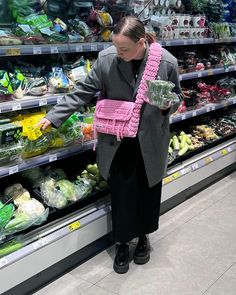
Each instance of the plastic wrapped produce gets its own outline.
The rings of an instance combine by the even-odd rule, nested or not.
[[[12,87],[11,82],[9,77],[8,72],[1,70],[0,71],[0,102],[6,100],[7,98],[10,99],[12,98],[14,91]]]
[[[92,192],[92,186],[89,180],[88,180],[81,178],[79,179],[77,179],[74,183],[76,188],[76,192],[78,199],[82,199],[84,198]]]
[[[27,80],[24,76],[20,71],[16,69],[14,72],[9,74],[11,82],[12,87],[14,91],[14,97],[18,99],[21,99],[25,95],[27,86]]]
[[[66,179],[62,179],[62,180],[57,181],[55,185],[58,190],[65,196],[68,201],[77,201],[78,199],[78,197],[76,187],[73,183]]]
[[[48,79],[49,91],[52,93],[67,92],[73,89],[74,87],[73,83],[72,82],[64,73],[62,68],[58,67],[53,67]]]
[[[44,179],[40,185],[40,188],[41,196],[46,204],[51,207],[56,207],[54,208],[60,209],[66,206],[68,202],[66,198],[55,186],[56,182],[53,178],[49,177],[48,177]]]
[[[10,32],[10,30],[2,29],[0,29],[0,45],[6,46],[15,45],[21,45],[23,43],[21,39]]]
[[[147,96],[151,104],[152,104],[162,109],[168,108],[171,102],[179,102],[179,99],[176,93],[171,92],[175,85],[171,82],[160,80],[149,80],[148,82],[147,80],[148,88]]]
[[[26,91],[26,94],[34,96],[41,96],[46,94],[48,90],[48,86],[45,78],[43,77],[36,77],[32,78],[28,78],[28,83]]]
[[[41,167],[36,167],[34,168],[28,169],[24,171],[21,172],[21,176],[27,180],[32,186],[33,187],[38,187],[40,185],[41,181],[44,177],[44,175],[43,171]]]
[[[11,219],[13,215],[14,209],[14,205],[12,204],[5,204],[7,205],[3,204],[0,200],[0,233],[1,231]]]
[[[28,25],[22,24],[13,24],[11,28],[12,32],[18,37],[19,37],[23,44],[45,44],[46,42],[46,41],[39,32],[38,32]]]

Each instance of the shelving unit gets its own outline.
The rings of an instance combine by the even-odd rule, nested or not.
[[[24,241],[24,247],[0,259],[1,282],[0,287],[0,294],[16,286],[82,249],[111,232],[111,222],[110,217],[111,209],[109,197],[105,196],[101,200],[54,222],[32,232]],[[175,195],[179,194],[196,184],[236,162],[236,139],[233,138],[199,154],[168,169],[167,174],[163,181],[163,188],[162,205],[175,198]],[[0,47],[0,56],[4,57],[13,56],[71,53],[97,52],[111,46],[110,41],[100,43],[87,43],[65,44],[7,46]],[[83,143],[83,146],[77,145],[51,151],[42,155],[26,160],[21,163],[0,167],[0,179],[21,171],[56,161],[92,149],[94,141]],[[11,101],[0,104],[0,113],[4,113],[37,107],[56,104],[63,98],[62,94],[37,97],[25,97],[24,99]],[[170,119],[171,125],[179,122],[236,104],[236,97],[232,97],[215,104],[208,104],[197,109],[174,115]],[[202,45],[207,44],[230,43],[236,42],[236,38],[216,39],[209,38],[205,39],[167,40],[159,41],[163,46]],[[225,67],[183,74],[179,76],[182,81],[232,72],[236,71],[236,65]]]

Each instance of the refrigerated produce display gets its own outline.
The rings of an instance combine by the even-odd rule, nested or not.
[[[93,131],[93,120],[95,97],[91,104],[80,109],[64,122],[60,128],[43,131],[35,125],[54,104],[58,103],[66,92],[73,91],[76,84],[85,79],[93,64],[99,51],[111,46],[111,34],[115,24],[122,16],[132,14],[139,15],[140,19],[145,22],[147,31],[157,36],[158,42],[178,58],[180,80],[182,88],[182,102],[177,112],[170,117],[171,136],[170,140],[167,173],[163,180],[163,188],[161,214],[190,197],[199,190],[236,169],[236,36],[235,1],[186,1],[182,0],[172,1],[101,1],[97,0],[85,1],[72,0],[68,6],[67,1],[27,1],[11,0],[0,3],[5,12],[0,24],[0,167],[0,271],[1,277],[0,294],[28,294],[112,244],[111,206],[109,196],[109,184],[101,178],[96,163],[96,157],[93,149],[95,142]]]

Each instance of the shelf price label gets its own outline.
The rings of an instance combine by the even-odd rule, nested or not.
[[[236,104],[236,99],[233,99],[233,104]]]
[[[208,70],[208,76],[213,75],[214,74],[213,70]]]
[[[211,110],[212,109],[213,112],[215,110],[215,106],[212,106]]]
[[[182,120],[186,120],[186,114],[183,114],[181,117]]]
[[[47,105],[47,99],[40,99],[39,102],[39,106],[42,106]]]
[[[43,247],[44,246],[48,244],[48,241],[46,237],[42,238],[40,238],[40,239],[33,243],[33,248],[36,250]]]
[[[184,45],[188,45],[188,41],[186,40],[184,40]]]
[[[182,175],[180,171],[176,172],[175,173],[171,175],[174,180],[180,178]]]
[[[12,111],[16,111],[21,110],[21,105],[19,102],[18,104],[14,104],[12,107]]]
[[[210,157],[206,157],[204,160],[204,162],[206,165],[213,161],[212,157],[208,156]]]
[[[16,173],[20,170],[19,169],[18,165],[14,166],[13,166],[9,168],[9,175],[11,175]]]
[[[182,75],[179,76],[179,81],[182,81],[183,79]]]
[[[197,162],[193,164],[192,165],[191,167],[193,171],[197,170],[199,167],[198,163]]]
[[[210,112],[211,110],[210,106],[209,108],[208,106],[206,109],[206,112]]]
[[[51,46],[50,49],[51,54],[56,54],[60,51],[58,51],[58,47],[56,46]]]
[[[197,75],[198,78],[202,77],[202,73],[200,71]]]
[[[70,231],[74,231],[80,228],[81,226],[81,225],[80,221],[76,221],[72,223],[68,226],[68,227]]]
[[[204,39],[200,39],[200,44],[204,44]]]
[[[171,116],[169,119],[169,123],[172,124],[173,120]]]
[[[4,257],[0,259],[0,268],[1,268],[7,265],[9,262],[6,257]]]
[[[91,45],[91,49],[90,47],[91,51],[97,51],[98,49],[96,44]]]
[[[57,97],[57,103],[59,103],[62,99],[62,97]]]
[[[227,148],[227,149],[229,153],[232,152],[232,148],[230,147]]]
[[[49,162],[57,161],[57,154],[51,154],[53,155],[49,155]]]
[[[197,112],[195,111],[192,112],[192,117],[195,117],[197,114]]]
[[[166,46],[170,46],[171,44],[171,42],[169,41],[167,41],[165,42]]]
[[[196,45],[197,44],[197,40],[195,39],[193,39],[192,42],[193,45]]]
[[[17,56],[21,55],[21,49],[19,48],[7,48],[6,51],[6,55],[9,56]]]
[[[42,50],[41,47],[33,47],[33,53],[34,55],[38,55],[42,54]]]
[[[76,52],[83,52],[83,46],[81,45],[76,45]]]
[[[167,177],[165,177],[163,181],[163,184],[167,184],[171,182],[172,180],[173,179],[169,176]]]
[[[228,150],[227,149],[223,149],[222,151],[221,149],[221,155],[223,155],[223,156],[228,154]]]

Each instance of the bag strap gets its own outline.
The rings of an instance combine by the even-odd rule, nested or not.
[[[149,101],[145,96],[146,93],[148,89],[147,82],[145,81],[150,80],[155,80],[158,72],[159,71],[159,67],[162,55],[162,50],[163,52],[161,45],[155,42],[150,45],[148,57],[146,65],[143,74],[138,90],[136,97],[135,103],[139,104],[144,102],[149,102]]]

